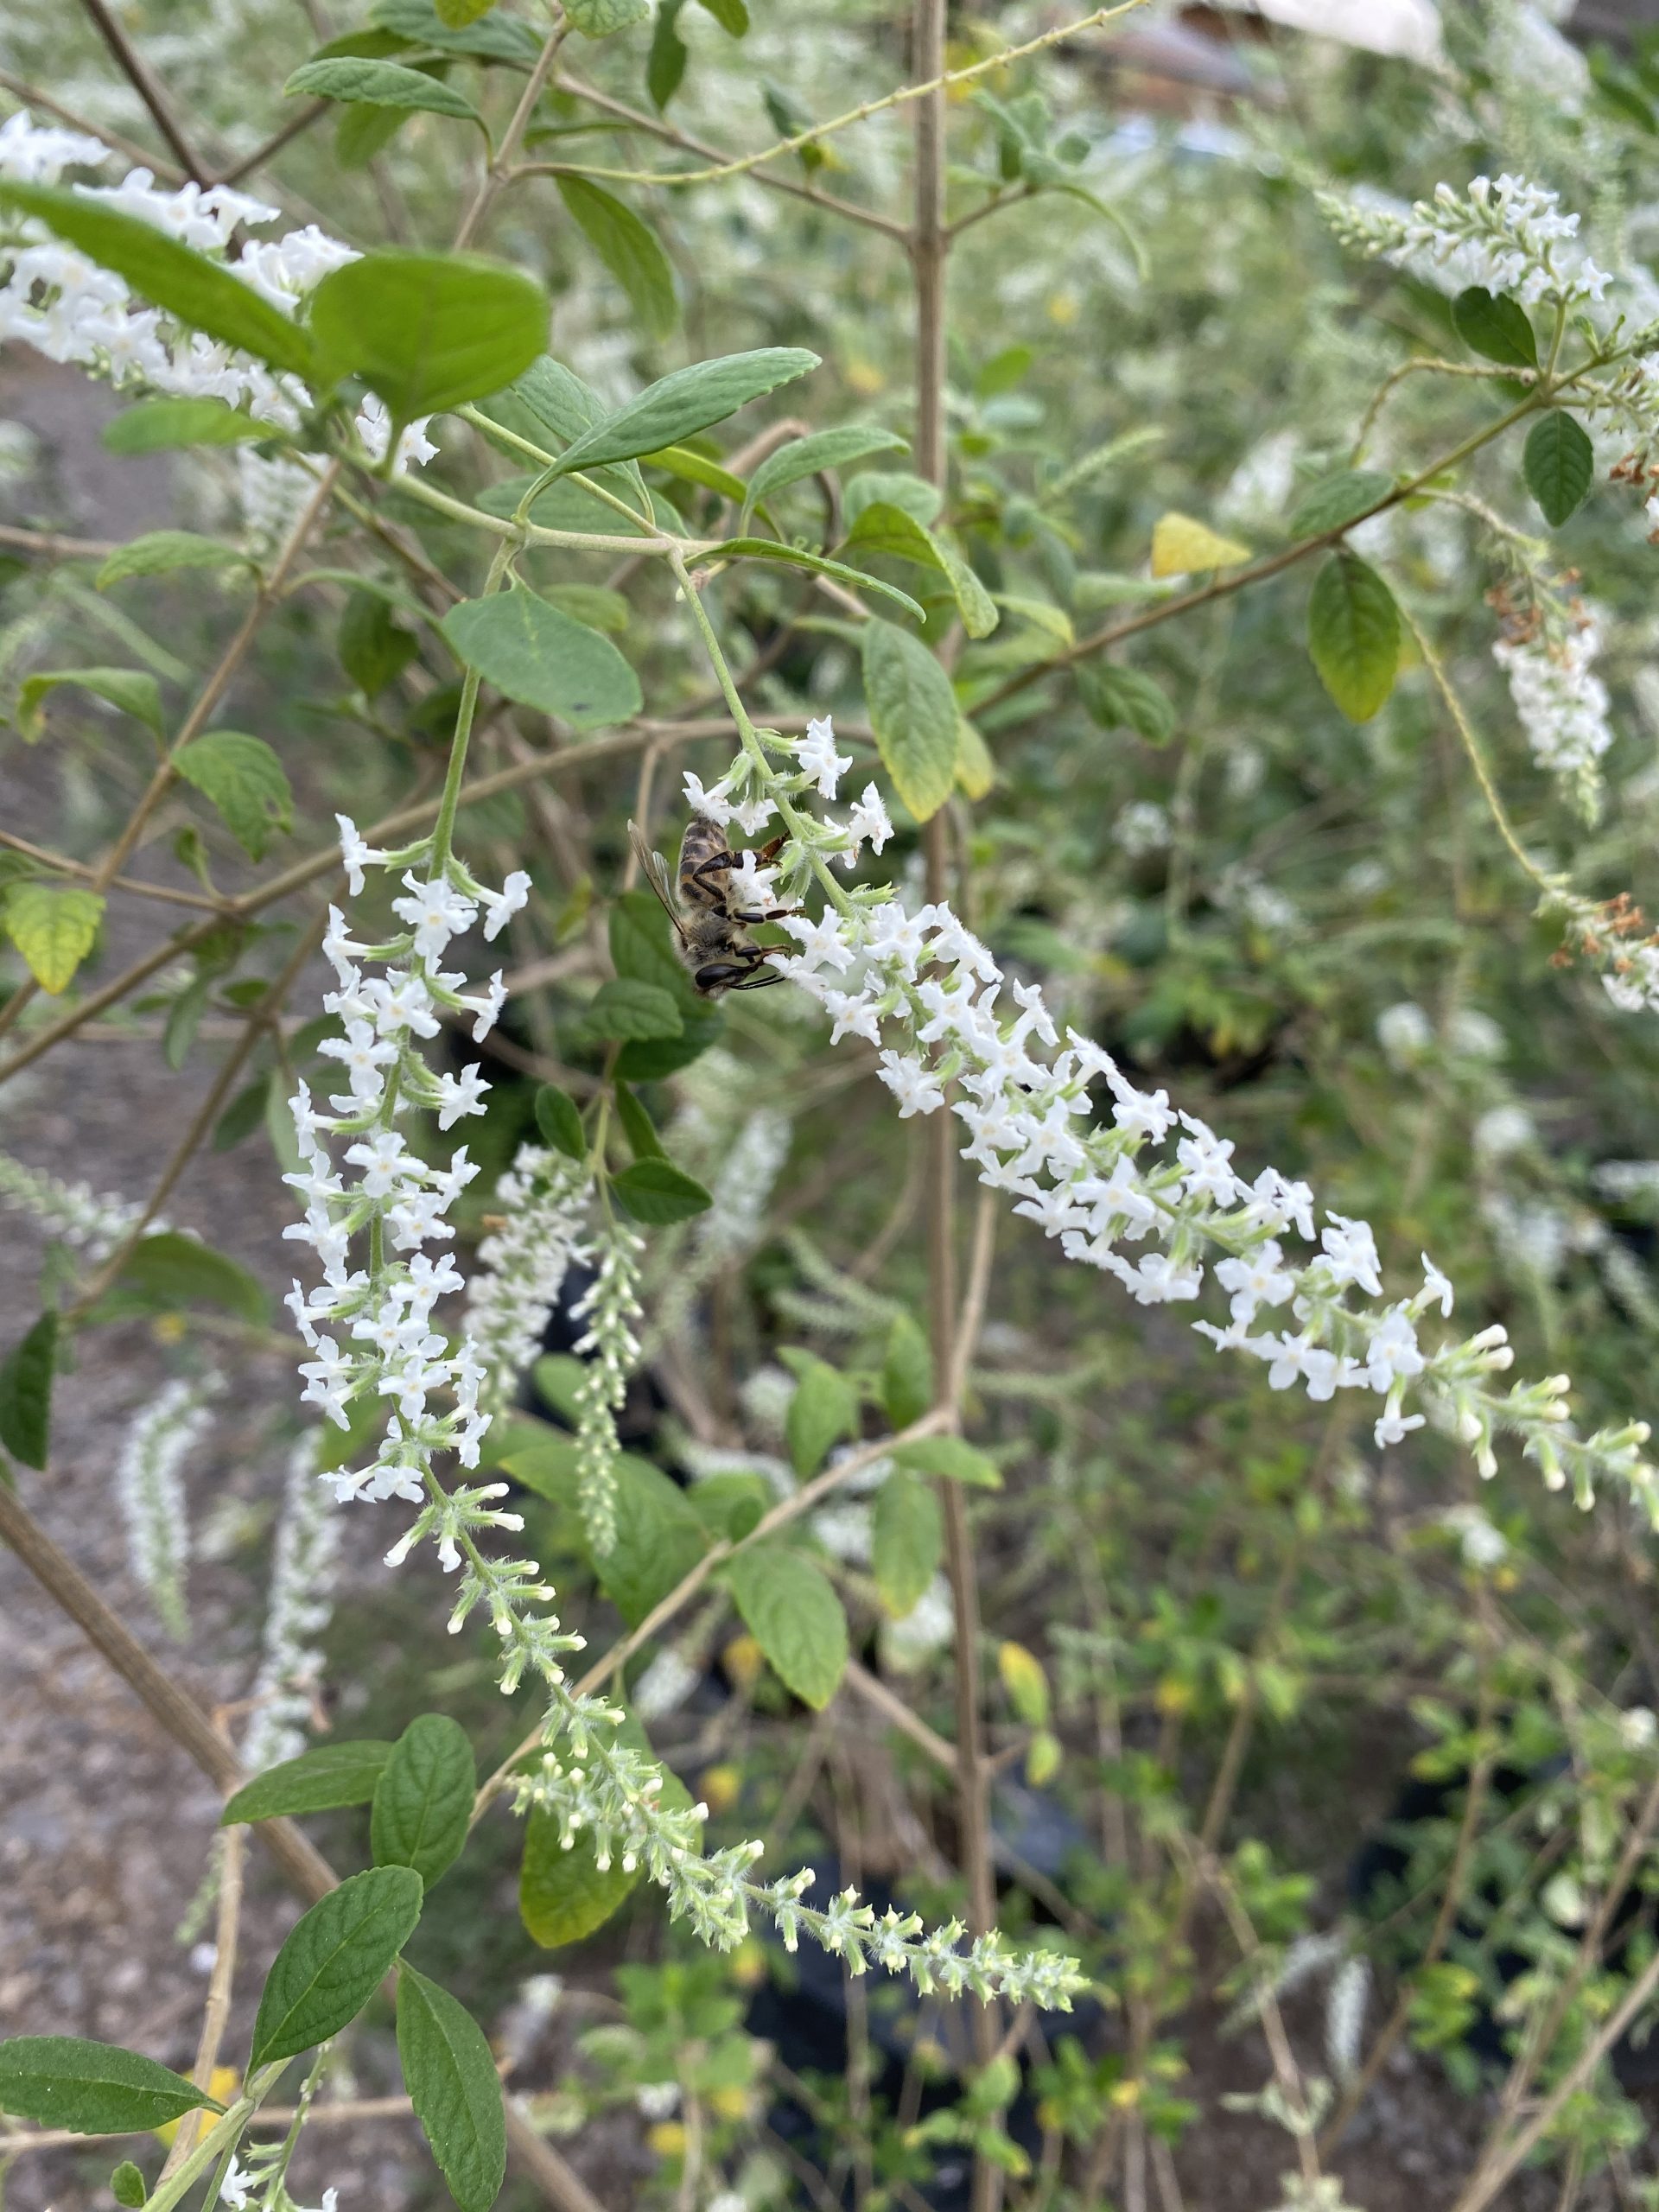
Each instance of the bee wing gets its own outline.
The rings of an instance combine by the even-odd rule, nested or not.
[[[650,887],[662,904],[682,942],[687,942],[687,934],[680,918],[665,864],[660,854],[648,843],[639,825],[631,819],[627,825],[631,847]]]

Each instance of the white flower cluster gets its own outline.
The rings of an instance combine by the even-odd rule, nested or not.
[[[1462,194],[1443,181],[1431,200],[1419,201],[1403,213],[1330,194],[1318,194],[1319,204],[1343,242],[1382,257],[1453,294],[1471,286],[1512,295],[1527,306],[1600,301],[1610,279],[1577,245],[1580,216],[1561,213],[1558,193],[1504,174],[1495,180],[1478,175]]]
[[[297,1755],[305,1749],[321,1664],[317,1645],[333,1615],[332,1591],[339,1536],[324,1487],[317,1479],[316,1465],[321,1433],[314,1430],[301,1437],[289,1456],[274,1550],[260,1665],[249,1698],[253,1714],[240,1751],[244,1769],[251,1775]]]
[[[1136,800],[1127,804],[1118,812],[1112,833],[1119,849],[1131,861],[1168,848],[1171,842],[1172,828],[1168,812],[1161,804],[1151,800]]]
[[[910,1975],[922,1993],[1003,1997],[1065,2011],[1084,1980],[1074,1959],[1058,1952],[1010,1953],[995,1931],[960,1951],[961,1923],[925,1933],[920,1918],[890,1909],[880,1917],[849,1889],[821,1911],[801,1902],[817,1878],[810,1868],[763,1886],[747,1878],[763,1847],[751,1841],[705,1858],[698,1848],[706,1806],[665,1809],[657,1803],[662,1777],[652,1760],[609,1738],[615,1710],[583,1700],[589,1709],[574,1731],[568,1758],[547,1754],[538,1766],[515,1775],[511,1784],[518,1810],[541,1809],[556,1818],[566,1849],[582,1834],[592,1839],[601,1871],[618,1858],[626,1871],[640,1868],[665,1891],[672,1916],[687,1918],[702,1942],[728,1952],[743,1942],[757,1910],[772,1919],[788,1950],[794,1951],[803,1930],[860,1975],[872,1965]]]
[[[590,1545],[595,1555],[605,1556],[614,1546],[617,1469],[621,1450],[615,1424],[640,1347],[630,1325],[643,1312],[639,1296],[639,1260],[645,1241],[619,1221],[609,1217],[596,1232],[600,1263],[594,1281],[574,1310],[574,1318],[588,1324],[575,1351],[584,1358],[583,1372],[574,1393],[579,1508]]]
[[[1535,763],[1562,779],[1586,818],[1593,818],[1599,799],[1599,761],[1612,743],[1607,689],[1592,669],[1601,643],[1597,625],[1588,618],[1554,642],[1543,637],[1514,642],[1500,639],[1493,646],[1493,657],[1505,673],[1516,713]]]
[[[39,1220],[43,1227],[83,1251],[94,1264],[103,1260],[124,1240],[144,1211],[141,1204],[114,1194],[97,1194],[86,1182],[67,1182],[0,1151],[0,1199]],[[150,1224],[151,1233],[161,1233],[168,1224],[159,1217]]]
[[[174,397],[217,397],[282,430],[296,430],[310,397],[302,384],[135,302],[125,281],[52,236],[37,222],[10,219],[0,254],[10,262],[10,276],[0,290],[0,340],[20,340],[56,362],[76,364],[118,385],[137,385]],[[76,189],[206,255],[222,256],[239,226],[262,227],[277,219],[281,211],[223,185],[160,188],[148,168],[137,168],[114,187],[76,186]],[[359,257],[356,251],[310,224],[276,239],[245,241],[232,271],[263,299],[289,315],[329,271]],[[103,168],[111,156],[103,143],[73,131],[35,125],[20,111],[0,126],[0,180],[54,185],[67,168]],[[384,406],[371,398],[358,416],[358,433],[372,460],[383,459],[391,430]],[[398,468],[435,453],[424,422],[410,426],[399,445]]]
[[[425,874],[435,857],[429,840],[393,853],[370,850],[346,817],[338,817],[352,893],[360,895],[367,866],[400,869],[405,893],[391,902],[404,930],[384,944],[355,943],[339,909],[332,909],[323,949],[337,980],[323,1003],[343,1026],[318,1049],[338,1064],[343,1088],[320,1114],[304,1083],[289,1103],[303,1166],[286,1179],[305,1199],[305,1217],[283,1233],[314,1248],[325,1281],[309,1294],[296,1281],[287,1302],[314,1357],[302,1365],[306,1399],[341,1427],[349,1427],[351,1402],[364,1395],[391,1402],[386,1435],[370,1465],[327,1475],[337,1498],[426,1500],[432,1454],[454,1448],[464,1467],[475,1467],[489,1416],[478,1404],[486,1370],[477,1350],[466,1338],[452,1351],[431,1322],[436,1300],[464,1286],[450,1254],[435,1259],[424,1248],[453,1236],[447,1211],[477,1171],[462,1145],[445,1166],[430,1166],[414,1151],[400,1122],[423,1108],[435,1114],[440,1129],[482,1111],[486,1086],[475,1064],[458,1074],[432,1072],[416,1043],[438,1035],[442,1012],[468,1016],[475,1042],[489,1033],[505,996],[499,969],[482,994],[467,994],[465,976],[442,965],[452,940],[486,912],[485,936],[492,938],[528,897],[529,876],[515,871],[500,893],[487,893],[453,857]],[[453,1527],[444,1527],[440,1549],[447,1568],[459,1564]],[[366,1239],[366,1266],[352,1266],[354,1238]],[[328,1140],[346,1140],[342,1164],[332,1156]],[[370,976],[359,959],[385,969]]]
[[[124,1437],[115,1469],[116,1495],[126,1531],[133,1573],[149,1597],[162,1626],[179,1642],[190,1633],[184,1582],[189,1548],[188,1520],[180,1468],[210,1425],[209,1405],[223,1389],[221,1378],[211,1373],[200,1378],[177,1378],[167,1384],[132,1420]]]
[[[880,1047],[879,1077],[897,1100],[900,1119],[950,1108],[965,1124],[964,1159],[1077,1261],[1112,1274],[1143,1305],[1197,1301],[1211,1277],[1229,1301],[1229,1321],[1193,1323],[1218,1346],[1262,1361],[1273,1389],[1300,1386],[1317,1402],[1344,1389],[1370,1390],[1381,1402],[1373,1428],[1378,1447],[1395,1443],[1430,1417],[1470,1447],[1484,1476],[1496,1472],[1495,1435],[1516,1433],[1553,1489],[1568,1483],[1586,1507],[1599,1477],[1627,1482],[1659,1526],[1655,1471],[1640,1456],[1648,1426],[1637,1421],[1580,1439],[1572,1427],[1561,1376],[1497,1394],[1491,1382],[1514,1357],[1501,1325],[1433,1349],[1419,1342],[1418,1325],[1435,1306],[1450,1314],[1452,1286],[1425,1256],[1422,1287],[1390,1305],[1350,1305],[1351,1294],[1381,1302],[1384,1295],[1371,1225],[1330,1211],[1318,1222],[1312,1190],[1268,1166],[1248,1182],[1233,1166],[1234,1145],[1157,1091],[1141,1091],[1097,1045],[1070,1030],[1063,1046],[1039,987],[1007,980],[983,944],[942,903],[910,912],[898,897],[842,892],[823,868],[817,826],[791,802],[810,779],[772,771],[762,749],[788,752],[785,741],[760,733],[721,785],[775,798],[791,836],[785,868],[798,880],[814,863],[832,902],[816,918],[794,914],[781,923],[798,949],[773,963],[818,1001],[832,1020],[832,1041],[854,1033]],[[1099,1083],[1111,1098],[1109,1124],[1091,1127],[1090,1086]],[[1299,1261],[1287,1249],[1292,1235],[1316,1250]],[[999,1002],[1006,982],[1016,1010],[1009,1021]]]
[[[706,789],[696,776],[688,772],[683,778],[683,795],[689,808],[724,827],[735,823],[746,836],[758,836],[779,811],[774,799],[765,795],[741,796],[750,778],[751,762],[740,758],[727,776]],[[822,817],[816,822],[815,849],[822,855],[837,857],[849,871],[856,866],[865,842],[879,855],[893,834],[893,827],[875,784],[870,783],[842,823]],[[799,791],[813,786],[823,801],[833,802],[852,757],[836,753],[830,717],[809,721],[804,736],[790,747],[796,774],[788,788]],[[760,867],[746,853],[729,880],[739,906],[747,909],[770,903],[779,869]],[[767,733],[768,741],[782,747],[785,741]]]
[[[1539,912],[1560,915],[1565,925],[1567,954],[1582,956],[1599,965],[1605,991],[1621,1013],[1659,1012],[1659,932],[1648,930],[1644,916],[1624,893],[1609,901],[1597,901],[1565,889],[1557,889],[1541,900]]]
[[[503,1412],[512,1404],[520,1377],[542,1348],[544,1333],[570,1266],[589,1256],[585,1239],[588,1173],[588,1167],[543,1146],[521,1144],[510,1169],[498,1179],[495,1210],[505,1218],[480,1243],[462,1323],[486,1369],[479,1404],[490,1413]]]

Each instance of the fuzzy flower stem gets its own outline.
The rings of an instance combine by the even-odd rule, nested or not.
[[[432,840],[432,873],[441,874],[450,861],[454,826],[480,688],[480,676],[477,667],[468,664],[465,671],[448,766]],[[496,549],[481,594],[489,597],[499,588],[516,548],[512,541],[504,540]]]

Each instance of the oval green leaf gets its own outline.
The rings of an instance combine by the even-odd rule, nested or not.
[[[611,1189],[633,1218],[651,1225],[664,1225],[686,1220],[709,1210],[714,1200],[703,1185],[663,1158],[639,1159],[613,1178]]]
[[[837,1369],[810,1355],[793,1353],[790,1359],[798,1378],[785,1415],[785,1436],[795,1472],[804,1478],[817,1471],[835,1443],[851,1438],[857,1431],[859,1411],[857,1394]]]
[[[944,1547],[944,1520],[937,1495],[926,1483],[903,1467],[896,1467],[877,1493],[873,1516],[873,1573],[884,1605],[895,1618],[911,1612],[931,1583],[938,1567]]]
[[[127,577],[168,574],[181,569],[250,565],[246,556],[236,548],[188,531],[167,530],[149,532],[121,547],[105,560],[93,582],[100,592]]]
[[[847,1621],[840,1601],[824,1573],[801,1553],[779,1543],[762,1542],[739,1549],[723,1571],[740,1612],[768,1662],[787,1688],[810,1707],[822,1711],[838,1688],[848,1656]]]
[[[803,436],[780,448],[760,465],[750,480],[744,517],[746,525],[749,511],[784,489],[808,477],[845,466],[880,452],[908,450],[906,442],[894,432],[874,426],[849,425]]]
[[[436,1880],[458,1857],[465,1842],[476,1789],[475,1762],[466,1732],[449,1716],[429,1713],[414,1719],[394,1745],[373,1793],[370,1839],[377,1866],[410,1866],[428,1886]]]
[[[1334,553],[1318,575],[1309,598],[1308,647],[1320,679],[1335,703],[1351,721],[1363,723],[1378,710],[1393,689],[1399,659],[1400,626],[1397,607],[1387,584],[1374,569],[1345,550]]]
[[[627,720],[639,712],[643,702],[638,677],[611,640],[572,618],[524,586],[516,584],[505,592],[461,603],[442,618],[442,631],[458,654],[505,696],[567,721],[578,730],[594,728]]]
[[[289,833],[293,828],[293,798],[289,781],[277,754],[264,740],[244,733],[213,730],[175,750],[171,759],[178,773],[212,803],[238,843],[256,861],[263,857],[275,833]]]
[[[276,2059],[295,2056],[327,2039],[356,2016],[397,1956],[420,1918],[423,1892],[420,1877],[411,1867],[378,1866],[347,1878],[301,1917],[277,1953],[262,1993],[253,2032],[250,2071]]]
[[[1496,294],[1483,287],[1469,287],[1458,295],[1452,306],[1453,327],[1466,346],[1486,359],[1507,366],[1535,367],[1537,364],[1536,338],[1530,321],[1521,304],[1506,294]]]
[[[586,429],[566,451],[558,463],[562,473],[627,460],[669,447],[731,416],[747,403],[817,368],[821,357],[802,348],[766,348],[700,363],[675,372],[650,386],[632,402]]]
[[[220,2113],[225,2107],[179,2075],[138,2054],[118,2047],[73,2037],[23,2037],[0,2042],[0,2111],[51,2127],[83,2134],[120,2133],[155,2128],[200,2107]]]
[[[1594,473],[1594,454],[1591,440],[1573,416],[1559,410],[1545,414],[1529,433],[1523,452],[1523,469],[1529,489],[1552,527],[1563,524],[1580,506],[1590,490]]]
[[[106,424],[101,435],[106,450],[124,455],[201,445],[221,445],[280,436],[276,428],[214,398],[158,398],[139,401]]]
[[[294,1817],[317,1811],[369,1802],[392,1749],[391,1744],[378,1738],[322,1744],[262,1772],[238,1789],[226,1802],[218,1824],[222,1827],[277,1817]]]
[[[391,60],[363,58],[334,58],[308,60],[291,74],[283,88],[284,96],[306,94],[331,100],[406,111],[424,110],[482,124],[477,111],[462,94],[441,79]]]
[[[199,1303],[219,1306],[255,1324],[263,1324],[269,1317],[269,1299],[261,1283],[239,1263],[197,1238],[175,1231],[157,1231],[142,1237],[124,1262],[114,1287],[139,1301],[144,1310],[172,1311]]]
[[[568,213],[627,298],[645,334],[659,341],[673,330],[679,314],[671,265],[655,234],[631,207],[593,182],[574,175],[560,175],[556,185]]]
[[[535,1098],[535,1116],[539,1133],[548,1145],[577,1160],[586,1158],[588,1149],[580,1111],[567,1093],[556,1086],[543,1084],[537,1090]]]
[[[44,1470],[48,1458],[51,1402],[60,1317],[54,1308],[42,1313],[0,1366],[0,1443],[16,1459],[35,1470]]]
[[[868,705],[880,753],[899,798],[918,822],[928,819],[950,796],[955,779],[958,742],[958,709],[950,680],[934,656],[919,639],[888,623],[873,619],[865,626],[861,644],[862,672]]]
[[[583,1025],[595,1035],[607,1039],[625,1040],[678,1037],[684,1026],[673,994],[660,986],[629,978],[613,978],[602,984],[588,1007]]]
[[[1376,470],[1346,470],[1323,480],[1306,491],[1291,514],[1288,526],[1293,537],[1318,537],[1344,527],[1371,512],[1395,487],[1395,479]]]
[[[467,2011],[448,1993],[404,1965],[399,1971],[397,2010],[397,2040],[405,2088],[430,2149],[460,2212],[488,2212],[499,2192],[505,2174],[506,2140],[502,2087],[487,2040]]]
[[[396,423],[405,423],[498,391],[524,372],[545,345],[550,308],[542,288],[516,269],[480,257],[388,251],[369,254],[330,272],[311,295],[310,323],[325,385],[354,372],[382,399]]]
[[[958,1437],[943,1435],[916,1439],[894,1447],[891,1457],[902,1466],[960,1482],[969,1486],[995,1490],[1002,1488],[1001,1476],[994,1461]]]

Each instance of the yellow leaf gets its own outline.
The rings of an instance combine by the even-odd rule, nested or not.
[[[1202,522],[1173,511],[1160,518],[1153,529],[1151,574],[1156,579],[1212,570],[1237,564],[1250,558],[1250,548],[1217,534]]]
[[[741,1769],[730,1764],[723,1764],[706,1770],[702,1778],[702,1798],[714,1814],[720,1815],[730,1810],[735,1804],[741,1794],[742,1781]]]
[[[754,1637],[745,1634],[732,1639],[724,1648],[721,1656],[728,1677],[740,1691],[752,1689],[764,1666],[764,1655]]]
[[[1032,1728],[1043,1728],[1048,1719],[1049,1694],[1046,1673],[1039,1660],[1023,1645],[1010,1641],[1001,1643],[998,1652],[998,1669],[1005,1689],[1020,1719]]]
[[[972,800],[985,797],[995,784],[996,766],[979,731],[963,717],[958,724],[958,746],[956,772],[956,785]]]
[[[647,2132],[646,2140],[652,2150],[663,2158],[677,2158],[684,2155],[687,2141],[687,2133],[683,2125],[677,2121],[664,2121],[653,2125]]]

